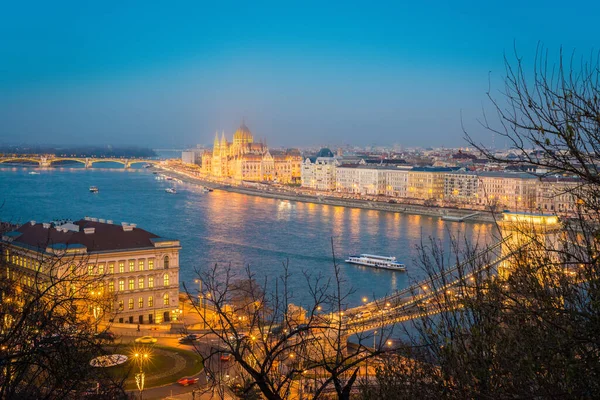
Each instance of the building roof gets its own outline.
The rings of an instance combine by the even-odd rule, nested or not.
[[[322,157],[327,157],[331,158],[335,156],[334,155],[332,151],[328,148],[322,148],[317,154],[316,156],[317,158]]]
[[[13,231],[3,235],[3,240],[7,240],[13,244],[37,250],[50,248],[54,249],[67,248],[86,248],[88,253],[93,252],[119,251],[158,247],[157,243],[164,243],[165,239],[131,224],[117,224],[95,221],[88,219],[82,219],[71,223],[37,223],[33,221],[25,224]],[[179,241],[174,241],[173,245],[179,246]]]

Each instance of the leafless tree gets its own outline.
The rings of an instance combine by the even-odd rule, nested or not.
[[[293,276],[287,263],[283,264],[281,277],[260,279],[247,267],[242,276],[237,275],[228,267],[215,266],[206,273],[198,273],[205,291],[201,296],[202,302],[195,302],[195,294],[188,290],[188,296],[196,305],[196,311],[209,329],[204,339],[216,339],[210,347],[201,344],[207,340],[201,339],[197,348],[204,358],[206,373],[218,387],[226,383],[248,398],[257,391],[268,399],[336,397],[342,399],[349,399],[353,387],[366,362],[387,351],[385,344],[392,328],[383,326],[376,341],[372,332],[362,333],[356,318],[351,331],[348,327],[353,316],[348,309],[351,290],[345,289],[346,284],[341,277],[340,268],[334,257],[332,278],[306,272]],[[303,298],[308,297],[306,304],[293,304],[297,297],[290,286],[291,279],[304,281]],[[231,354],[232,367],[224,373],[220,357],[225,353]],[[352,345],[348,343],[349,335],[353,335]]]
[[[2,277],[0,284],[0,398],[73,399],[87,395],[93,398],[126,398],[123,388],[123,379],[106,374],[104,369],[91,367],[90,360],[106,353],[102,345],[94,336],[98,322],[113,303],[113,299],[103,289],[103,277],[89,274],[87,260],[62,253],[49,254],[40,251],[37,257],[25,257],[8,246],[0,245]]]

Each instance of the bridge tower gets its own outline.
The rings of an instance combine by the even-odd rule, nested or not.
[[[131,164],[129,160],[127,161],[126,161],[124,165],[124,169],[129,169],[131,166]]]
[[[87,156],[85,159],[85,167],[86,169],[91,168],[93,163],[92,160],[90,160]]]
[[[547,250],[559,250],[558,236],[561,226],[557,216],[549,214],[518,212],[507,212],[503,214],[503,219],[499,224],[500,229],[502,236],[505,240],[502,244],[501,251],[501,257],[509,257],[500,264],[498,272],[501,277],[507,277],[519,262],[530,257],[536,257],[537,253],[544,252],[544,256],[548,255]]]

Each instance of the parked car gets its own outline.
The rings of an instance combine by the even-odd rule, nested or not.
[[[193,385],[194,384],[198,383],[199,379],[200,378],[185,377],[178,380],[177,383],[183,386]]]
[[[230,360],[231,358],[231,354],[229,353],[222,353],[220,357],[220,360],[225,362]]]
[[[135,343],[146,344],[153,344],[157,342],[157,339],[150,336],[143,336],[135,339]]]
[[[110,342],[114,342],[115,338],[116,340],[116,335],[112,332],[107,330],[107,331],[100,332],[94,335],[97,340],[107,341]]]
[[[178,342],[181,343],[193,343],[193,342],[198,340],[199,339],[198,335],[194,334],[189,334],[187,335],[182,337],[178,339]]]

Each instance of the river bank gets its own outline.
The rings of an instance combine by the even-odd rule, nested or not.
[[[393,203],[353,199],[346,199],[324,195],[310,195],[280,190],[276,188],[259,189],[228,185],[205,180],[199,177],[189,175],[189,174],[160,165],[156,165],[156,168],[169,173],[175,176],[185,182],[205,186],[213,189],[267,198],[344,207],[372,210],[437,217],[454,217],[458,219],[470,216],[466,221],[490,223],[495,222],[493,214],[489,212],[476,210],[429,206],[401,203],[399,199],[397,203]]]

